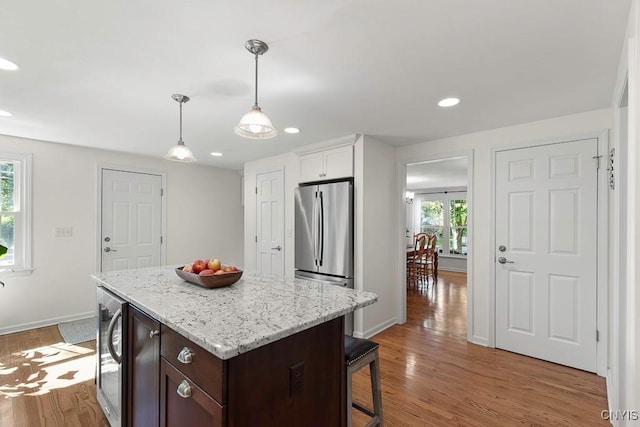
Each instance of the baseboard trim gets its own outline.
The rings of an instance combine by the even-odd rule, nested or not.
[[[394,317],[373,327],[362,333],[354,331],[354,337],[361,338],[369,338],[379,333],[396,324],[397,324],[396,318]]]
[[[474,344],[486,347],[490,347],[488,338],[482,337],[474,336],[469,340],[468,341]]]
[[[83,319],[93,317],[96,315],[95,310],[90,312],[79,313],[72,315],[53,318],[6,327],[0,328],[0,335],[2,335],[24,331],[37,328],[50,326],[65,322]]]
[[[461,273],[467,273],[467,269],[466,268],[464,269],[458,268],[446,267],[439,266],[438,269],[440,271],[456,272]]]

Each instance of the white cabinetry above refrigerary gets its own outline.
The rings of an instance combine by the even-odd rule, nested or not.
[[[349,145],[306,154],[299,156],[299,182],[310,182],[315,181],[349,177],[353,177],[353,146]]]

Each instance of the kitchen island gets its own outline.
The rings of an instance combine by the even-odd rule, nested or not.
[[[305,280],[247,273],[236,283],[226,288],[208,289],[184,281],[177,276],[172,266],[94,274],[96,283],[130,304],[123,326],[127,336],[126,357],[122,357],[126,374],[123,386],[127,409],[123,407],[123,425],[134,425],[151,418],[145,425],[266,425],[302,425],[335,426],[344,425],[346,420],[344,380],[344,315],[377,301],[375,294]]]

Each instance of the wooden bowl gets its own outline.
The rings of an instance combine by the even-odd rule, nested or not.
[[[197,274],[183,271],[184,266],[175,269],[177,275],[184,280],[207,288],[216,288],[229,286],[236,282],[241,278],[244,271],[240,270],[217,275],[205,276],[201,276]]]

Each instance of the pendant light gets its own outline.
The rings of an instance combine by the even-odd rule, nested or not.
[[[255,103],[251,110],[242,117],[238,125],[234,127],[235,133],[245,138],[252,139],[268,139],[277,136],[277,131],[273,126],[267,115],[262,112],[258,104],[258,56],[263,54],[268,51],[268,45],[262,41],[254,39],[250,39],[245,44],[245,48],[250,52],[255,55]]]
[[[191,99],[188,96],[180,94],[174,94],[171,98],[180,103],[180,135],[178,143],[169,149],[167,153],[164,158],[172,161],[183,162],[193,162],[197,161],[192,152],[184,143],[182,139],[182,104],[187,102]]]

